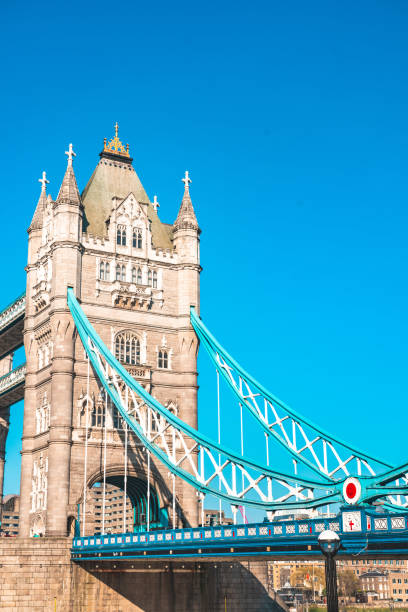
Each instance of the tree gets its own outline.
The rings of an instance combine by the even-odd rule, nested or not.
[[[297,568],[291,573],[290,582],[292,586],[305,588],[321,595],[325,586],[325,573],[323,567],[302,566]]]
[[[359,578],[355,575],[353,571],[345,569],[347,570],[340,570],[337,575],[338,579],[339,594],[345,597],[350,597],[355,595],[361,588],[361,584]]]

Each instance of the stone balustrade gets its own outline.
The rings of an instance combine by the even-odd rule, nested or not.
[[[25,293],[4,309],[0,314],[0,332],[22,316],[25,312],[26,301],[26,297]]]
[[[20,366],[12,370],[6,374],[0,377],[0,396],[8,392],[17,386],[18,386],[24,382],[26,373],[26,365],[25,363]]]

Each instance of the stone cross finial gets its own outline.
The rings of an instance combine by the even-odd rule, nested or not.
[[[185,189],[188,190],[189,188],[189,184],[192,182],[190,178],[189,179],[189,175],[188,171],[185,172],[185,176],[182,180],[182,183],[183,181],[185,185]]]
[[[157,195],[154,195],[154,199],[152,205],[155,211],[157,212],[157,208],[161,206],[160,205],[158,201],[157,200]]]
[[[72,143],[70,143],[69,146],[69,150],[67,151],[65,151],[65,153],[68,157],[68,166],[72,166],[72,160],[76,155],[74,151],[73,150]]]
[[[41,179],[38,179],[39,182],[42,183],[42,190],[41,188],[42,193],[45,193],[46,189],[46,184],[48,183],[49,185],[49,181],[46,178],[46,173],[47,172],[43,171]]]

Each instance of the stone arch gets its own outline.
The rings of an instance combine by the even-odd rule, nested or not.
[[[150,501],[148,505],[147,500],[147,472],[143,469],[137,470],[130,468],[127,475],[127,496],[132,506],[133,516],[133,524],[128,527],[129,531],[142,531],[146,528],[147,520],[147,509],[149,506],[150,514],[150,525],[152,528],[159,527],[164,528],[168,526],[168,517],[167,504],[164,500],[163,494],[159,483],[155,481],[153,473],[151,474],[150,481]],[[106,471],[106,484],[111,485],[124,492],[124,473],[123,466],[110,466]],[[103,472],[99,470],[91,475],[88,479],[87,486],[88,494],[96,484],[102,486],[103,480]],[[80,514],[82,521],[82,512],[83,494],[79,502],[81,507]],[[87,505],[91,502],[87,501]]]
[[[80,535],[79,528],[79,524],[77,518],[73,515],[72,514],[67,516],[67,531],[68,537],[73,537],[78,536]]]

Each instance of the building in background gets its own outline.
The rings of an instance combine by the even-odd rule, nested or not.
[[[110,484],[106,484],[105,494],[103,484],[99,484],[90,490],[91,499],[89,503],[93,504],[94,522],[94,527],[95,533],[115,533],[132,532],[134,529],[134,515],[132,505],[129,499],[122,490],[115,486]],[[141,516],[141,522],[146,523],[146,516]],[[103,505],[105,497],[105,512],[103,512]],[[124,499],[127,500],[124,506]]]
[[[20,497],[17,495],[6,495],[3,500],[2,514],[1,529],[3,535],[14,536],[18,535],[19,516],[20,504]]]
[[[204,526],[213,526],[221,524],[226,525],[233,524],[233,518],[225,516],[225,512],[213,509],[204,509]],[[220,516],[221,513],[221,518]]]

